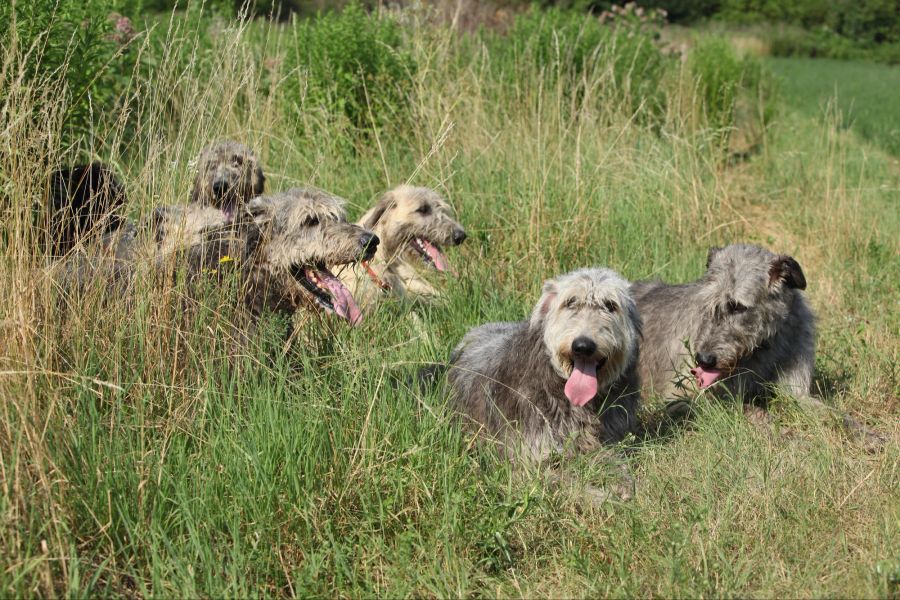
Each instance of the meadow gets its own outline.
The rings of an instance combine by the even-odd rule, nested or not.
[[[661,52],[645,24],[606,25],[559,16],[524,18],[507,31],[462,33],[426,10],[403,10],[279,24],[176,14],[136,23],[138,35],[118,52],[131,58],[127,69],[97,71],[107,97],[72,93],[64,73],[79,66],[72,56],[42,77],[26,78],[28,45],[5,44],[0,81],[0,449],[0,591],[9,596],[425,596],[896,597],[900,591],[900,487],[898,419],[900,172],[896,158],[827,111],[804,112],[764,85],[765,73],[711,39],[706,63]],[[696,399],[696,422],[664,439],[629,444],[628,463],[638,482],[635,500],[594,509],[535,474],[523,478],[461,430],[447,412],[441,390],[409,387],[407,375],[426,362],[445,360],[466,329],[486,321],[526,319],[544,279],[576,267],[606,264],[630,279],[692,280],[701,275],[709,246],[751,241],[794,256],[803,267],[819,322],[816,392],[883,434],[887,442],[875,451],[850,440],[837,423],[807,415],[788,397],[772,406],[772,424],[748,423],[739,405]],[[93,294],[72,305],[48,275],[48,260],[40,251],[41,203],[51,169],[76,160],[99,157],[123,173],[136,221],[157,204],[186,201],[199,148],[221,137],[243,140],[261,156],[271,192],[309,183],[348,198],[351,217],[360,216],[386,189],[407,181],[436,188],[452,202],[470,238],[448,256],[459,275],[440,279],[447,301],[430,307],[385,301],[357,328],[308,314],[294,324],[302,334],[285,341],[263,325],[250,344],[236,344],[229,297],[214,290],[194,320],[181,319],[183,285],[143,286],[130,298]],[[735,157],[728,148],[740,113],[766,122],[751,150]],[[648,412],[665,399],[645,398]],[[753,109],[733,110],[739,96]]]

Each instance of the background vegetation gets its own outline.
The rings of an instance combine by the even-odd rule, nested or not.
[[[685,49],[674,49],[657,18],[633,8],[603,17],[555,10],[512,14],[507,28],[461,31],[437,9],[349,10],[307,21],[234,20],[226,8],[189,4],[183,13],[130,17],[133,31],[107,12],[125,5],[39,0],[4,12],[0,82],[0,448],[0,588],[8,595],[142,595],[867,596],[895,597],[899,579],[897,304],[900,167],[884,139],[852,126],[810,86],[796,85],[803,63],[781,62],[781,97],[760,60],[746,57],[718,36],[700,32]],[[404,375],[424,361],[442,360],[467,328],[491,320],[525,318],[544,278],[575,267],[604,263],[633,279],[658,277],[680,282],[700,275],[708,246],[738,240],[757,242],[794,255],[804,268],[821,329],[816,385],[825,400],[853,413],[886,436],[886,446],[874,454],[848,441],[837,425],[802,415],[788,397],[775,404],[773,424],[751,425],[736,406],[698,401],[699,418],[692,430],[633,448],[628,461],[639,482],[636,500],[597,511],[534,475],[519,476],[457,429],[439,392],[407,389]],[[98,157],[122,171],[135,220],[155,205],[186,200],[195,156],[204,144],[224,137],[244,140],[262,156],[270,191],[311,183],[347,197],[357,217],[387,188],[405,181],[431,186],[450,198],[471,236],[450,258],[460,275],[444,280],[447,303],[429,308],[386,302],[356,331],[311,314],[297,320],[298,337],[284,342],[268,320],[250,343],[237,343],[228,295],[214,290],[188,320],[181,286],[141,283],[133,296],[112,299],[100,289],[73,306],[56,287],[38,243],[48,174],[60,165]],[[869,97],[895,71],[875,64],[872,77],[859,79],[859,98]],[[896,103],[881,103],[880,119],[896,121]]]

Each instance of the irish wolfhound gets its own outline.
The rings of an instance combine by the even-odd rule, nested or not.
[[[746,402],[764,405],[777,388],[798,398],[804,405],[824,409],[825,405],[809,396],[815,361],[816,330],[814,315],[802,292],[806,287],[806,279],[799,263],[790,256],[775,254],[756,245],[737,244],[709,250],[706,274],[696,282],[672,286],[661,282],[636,282],[631,289],[644,323],[644,335],[639,365],[640,377],[645,388],[668,398],[675,393],[677,372],[684,363],[695,365],[690,371],[700,389],[739,396]],[[845,425],[852,429],[859,428],[852,419],[842,414]],[[685,348],[685,341],[692,349],[693,355]]]
[[[120,213],[127,202],[127,197],[123,183],[111,169],[99,162],[94,162],[87,165],[81,165],[56,171],[51,175],[49,199],[49,247],[51,256],[59,257],[67,254],[80,241],[86,241],[88,237],[101,237],[115,231],[125,223]]]
[[[188,257],[191,272],[200,275],[210,273],[223,274],[236,268],[246,282],[247,302],[253,313],[258,315],[266,310],[292,313],[301,306],[311,306],[336,315],[355,325],[362,320],[362,314],[352,294],[329,270],[327,266],[342,265],[372,258],[379,244],[377,236],[357,225],[346,222],[343,199],[313,188],[295,188],[278,194],[253,198],[246,207],[253,220],[223,223],[209,228],[203,227],[202,241],[191,244]],[[186,210],[206,210],[194,205]]]
[[[639,384],[636,372],[641,332],[640,319],[626,281],[609,269],[595,268],[575,271],[547,281],[529,322],[490,323],[469,331],[454,351],[448,376],[456,409],[493,438],[507,457],[533,463],[545,462],[557,455],[594,453],[599,459],[603,444],[622,440],[634,428],[639,400]],[[609,494],[589,487],[589,496],[600,501]],[[620,495],[629,496],[629,492],[620,490]]]
[[[372,261],[362,265],[356,269],[347,269],[340,275],[358,298],[370,302],[388,289],[397,295],[428,300],[439,297],[439,291],[421,275],[421,267],[430,267],[440,271],[448,271],[449,265],[441,247],[460,244],[466,239],[466,232],[454,218],[452,208],[439,194],[429,188],[401,185],[385,194],[358,222],[361,226],[374,232],[381,241],[378,251]]]
[[[220,141],[204,149],[200,154],[191,196],[192,203],[216,207],[224,211],[229,220],[240,217],[244,207],[251,198],[261,195],[264,191],[265,178],[260,163],[249,147],[234,141]]]

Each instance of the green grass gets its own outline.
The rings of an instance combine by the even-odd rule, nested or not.
[[[900,87],[900,67],[867,62],[796,58],[773,58],[767,62],[779,77],[784,99],[793,107],[809,115],[822,116],[831,111],[837,112],[843,125],[850,128],[869,141],[895,156],[900,157],[900,105],[897,101],[897,91]]]
[[[272,191],[309,182],[349,198],[353,217],[361,214],[383,190],[408,179],[441,190],[456,208],[471,237],[449,256],[460,277],[443,280],[447,303],[427,308],[387,301],[356,330],[313,318],[299,324],[301,334],[288,347],[265,327],[248,343],[236,343],[227,298],[210,296],[210,309],[196,323],[184,322],[178,286],[161,289],[142,283],[134,300],[89,298],[64,311],[32,245],[31,206],[39,198],[59,123],[24,120],[30,91],[12,86],[0,130],[15,152],[0,152],[0,184],[8,215],[0,232],[0,588],[7,595],[214,596],[432,596],[893,597],[900,579],[897,344],[900,219],[895,205],[900,176],[895,163],[834,122],[785,109],[752,160],[725,168],[709,130],[693,120],[695,96],[671,63],[661,84],[673,100],[660,122],[643,125],[617,95],[614,75],[603,63],[588,76],[553,80],[529,62],[496,64],[486,46],[411,15],[405,28],[418,65],[402,126],[359,133],[326,106],[294,113],[280,106],[280,78],[299,75],[258,70],[261,60],[279,56],[289,32],[263,24],[213,37],[195,60],[160,59],[158,79],[125,101],[138,125],[125,137],[119,113],[98,116],[91,148],[123,168],[136,218],[158,203],[184,197],[192,176],[189,162],[210,139],[243,138],[260,151]],[[636,449],[627,459],[638,481],[636,500],[596,510],[533,474],[518,474],[467,436],[446,414],[441,393],[408,389],[405,377],[421,362],[443,359],[468,328],[488,321],[526,318],[545,278],[578,266],[609,265],[629,278],[693,279],[701,275],[708,246],[746,239],[794,255],[803,267],[820,326],[817,382],[829,402],[860,417],[887,437],[886,447],[874,455],[848,440],[836,424],[803,414],[789,398],[773,406],[773,426],[751,426],[736,406],[701,402],[694,428]],[[216,77],[208,77],[203,60],[217,64]]]

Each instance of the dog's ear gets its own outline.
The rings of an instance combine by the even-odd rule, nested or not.
[[[530,321],[530,326],[535,329],[541,328],[543,322],[550,309],[551,305],[558,295],[558,289],[555,280],[547,280],[543,286],[541,298],[533,310]]]
[[[372,230],[382,218],[387,211],[394,206],[395,200],[393,192],[388,192],[383,195],[374,208],[369,211],[362,219],[361,226],[366,229]]]
[[[778,282],[782,282],[790,288],[802,290],[806,289],[806,280],[800,265],[792,256],[780,255],[771,263],[769,271],[769,285],[772,286]]]
[[[717,253],[723,249],[720,247],[711,247],[708,251],[707,259],[706,263],[706,267],[708,270],[712,262]]]
[[[274,204],[270,198],[264,196],[260,196],[250,200],[247,204],[247,211],[253,218],[257,225],[262,225],[269,222],[273,219],[275,210]]]
[[[264,193],[265,181],[265,177],[260,164],[257,158],[253,155],[252,159],[253,163],[253,182],[252,193],[254,197],[262,195]]]

